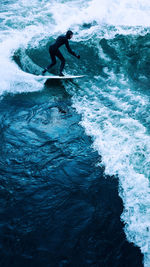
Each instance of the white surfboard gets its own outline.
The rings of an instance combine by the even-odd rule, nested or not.
[[[46,76],[42,75],[38,75],[37,77],[41,79],[72,79],[85,77],[85,75],[75,75],[77,76],[69,75],[62,76],[50,75],[44,75]]]

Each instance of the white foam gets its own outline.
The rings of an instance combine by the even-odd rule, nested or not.
[[[89,86],[85,93],[86,97],[82,97],[83,93],[74,95],[73,100],[74,106],[79,113],[82,114],[82,118],[81,125],[85,128],[86,134],[91,136],[93,140],[93,146],[95,150],[97,150],[102,157],[102,162],[99,164],[105,166],[105,173],[109,175],[116,175],[119,179],[120,188],[119,192],[124,204],[124,211],[121,217],[125,224],[125,230],[128,240],[140,247],[145,259],[145,266],[149,266],[150,262],[150,190],[149,186],[150,168],[150,163],[149,159],[150,151],[150,137],[147,133],[146,129],[138,119],[135,118],[139,116],[137,110],[145,112],[147,108],[150,104],[147,98],[143,95],[139,95],[131,90],[127,81],[126,84],[123,89],[106,85],[109,84],[108,80],[103,88],[98,87],[98,77],[96,80],[96,84]],[[113,79],[110,72],[110,80]],[[80,89],[83,91],[87,87]],[[123,78],[124,84],[125,85],[125,81]]]
[[[79,5],[79,1],[63,2],[58,2],[52,5],[51,10],[52,11],[54,20],[56,24],[55,29],[56,32],[62,31],[66,31],[70,26],[79,33],[80,29],[79,26],[85,23],[89,23],[98,22],[93,27],[88,29],[86,27],[85,31],[80,32],[80,37],[83,37],[83,35],[88,35],[93,33],[93,28],[95,28],[95,31],[100,33],[103,37],[107,38],[107,31],[102,31],[102,26],[109,25],[117,26],[116,27],[113,34],[120,33],[118,32],[125,34],[141,32],[145,33],[145,31],[149,30],[144,28],[150,26],[149,15],[150,17],[150,3],[148,0],[144,0],[142,3],[138,0],[133,0],[132,2],[129,0],[125,0],[121,1],[117,0],[94,0],[86,2],[82,0]],[[113,31],[112,27],[109,31],[109,38]],[[58,9],[61,12],[57,12]],[[140,28],[137,27],[140,26]]]
[[[0,77],[1,87],[0,92],[2,95],[5,91],[13,93],[18,92],[25,92],[37,90],[41,89],[41,84],[36,81],[33,76],[31,77],[30,75],[30,77],[17,66],[12,59],[12,55],[14,50],[17,49],[21,42],[22,42],[23,45],[23,38],[22,36],[21,41],[17,34],[13,34],[13,40],[11,36],[1,43],[0,47],[1,51],[1,55],[0,56],[1,60],[0,71]],[[27,40],[25,37],[24,41],[24,45],[26,45]]]
[[[18,65],[14,61],[12,57],[15,51],[19,49],[25,50],[29,44],[35,47],[35,46],[39,44],[39,40],[43,39],[51,31],[47,32],[48,28],[47,22],[49,19],[50,12],[48,12],[46,6],[44,6],[37,0],[31,2],[27,1],[20,0],[11,5],[8,5],[6,9],[2,9],[1,16],[3,19],[1,27],[2,29],[0,39],[0,59],[1,63],[0,68],[0,85],[1,83],[0,92],[1,96],[6,91],[11,93],[35,91],[39,90],[43,88],[43,81],[38,82],[34,75],[28,75],[20,69]],[[22,63],[34,65],[34,63],[28,58],[22,58]],[[45,16],[46,27],[44,23],[38,14]]]
[[[150,238],[149,234],[150,210],[150,193],[148,177],[149,177],[150,173],[145,165],[149,163],[149,157],[150,149],[149,145],[150,141],[150,137],[145,135],[145,129],[142,129],[141,125],[137,122],[128,118],[121,122],[120,126],[115,126],[116,122],[114,120],[110,121],[108,117],[112,117],[111,112],[106,108],[100,108],[101,114],[96,113],[92,117],[93,111],[89,109],[89,102],[87,103],[84,111],[81,107],[84,103],[80,102],[80,108],[76,102],[75,106],[80,113],[83,115],[82,126],[86,129],[86,133],[93,138],[94,147],[102,157],[102,163],[105,167],[106,174],[111,175],[116,175],[119,177],[120,185],[120,196],[122,197],[124,205],[124,211],[122,215],[122,218],[126,224],[125,230],[128,240],[129,240],[140,247],[143,253],[149,253],[149,246]],[[143,151],[145,146],[147,151]],[[91,108],[95,106],[94,102]],[[142,167],[138,164],[144,165]],[[130,125],[132,126],[130,130]]]
[[[149,26],[150,24],[149,18],[150,12],[150,2],[147,0],[142,1],[142,2],[138,0],[133,0],[132,2],[129,0],[125,0],[121,1],[117,0],[112,1],[110,0],[95,0],[91,1],[87,9],[87,13],[91,15],[91,19],[95,19],[102,22],[113,25],[117,25],[138,26]]]

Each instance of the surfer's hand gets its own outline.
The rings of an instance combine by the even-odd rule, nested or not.
[[[80,59],[80,55],[75,56],[79,59]]]

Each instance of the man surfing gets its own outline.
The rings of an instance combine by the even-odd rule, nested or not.
[[[62,72],[64,68],[65,64],[65,59],[59,49],[62,45],[65,45],[69,53],[76,57],[76,58],[80,59],[80,55],[75,55],[77,54],[73,51],[71,49],[69,45],[69,41],[72,37],[73,36],[73,32],[70,30],[68,30],[66,34],[67,35],[60,35],[52,45],[50,45],[49,50],[50,56],[52,61],[50,65],[49,65],[43,70],[42,74],[44,75],[44,73],[50,69],[50,68],[56,64],[56,57],[57,57],[61,60],[60,71],[59,76],[64,76],[63,72]]]

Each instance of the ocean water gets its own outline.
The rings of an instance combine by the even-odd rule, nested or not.
[[[112,1],[108,0],[71,0],[32,0],[5,0],[0,3],[0,135],[0,254],[0,266],[11,266],[15,267],[24,266],[95,266],[99,267],[122,266],[150,266],[150,187],[149,183],[150,175],[150,117],[149,113],[150,105],[150,4],[148,0],[141,1],[135,0]],[[61,50],[66,60],[65,73],[77,75],[86,74],[86,78],[69,81],[52,81],[40,80],[37,75],[50,61],[48,51],[49,44],[60,34],[65,33],[69,28],[74,32],[73,38],[70,42],[71,48],[81,56],[80,61],[69,55],[64,46]],[[59,63],[52,69],[52,73],[58,74]]]

